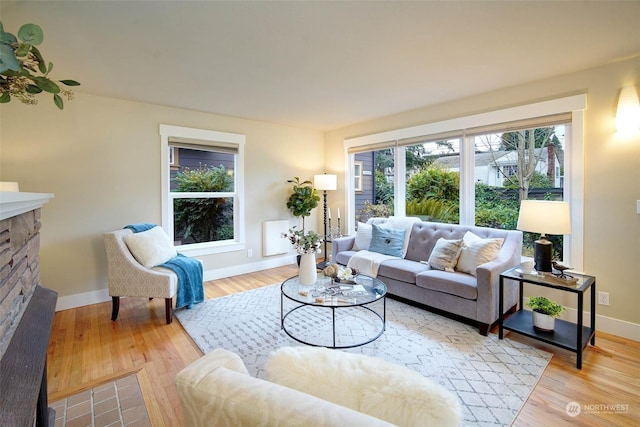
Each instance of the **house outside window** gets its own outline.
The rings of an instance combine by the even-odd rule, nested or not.
[[[163,227],[173,240],[176,247],[190,255],[201,255],[242,249],[244,245],[244,217],[243,170],[244,135],[162,125],[160,129],[163,156],[162,162]]]

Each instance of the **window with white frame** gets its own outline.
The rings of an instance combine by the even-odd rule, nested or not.
[[[172,238],[176,246],[192,255],[222,252],[242,249],[244,244],[244,219],[243,172],[244,135],[165,125],[161,125],[162,165],[163,227]]]
[[[403,167],[397,167],[392,178],[394,196],[392,210],[395,215],[419,216],[426,220],[514,229],[516,225],[520,198],[528,197],[570,201],[574,226],[579,229],[583,216],[582,196],[583,188],[582,131],[583,111],[586,105],[586,95],[571,97],[409,128],[345,140],[346,156],[352,160],[382,148],[395,150],[394,163]],[[559,256],[575,265],[582,265],[582,236],[575,235],[564,239],[559,235]],[[359,218],[357,198],[349,194],[348,207],[354,209],[354,218]],[[375,184],[373,189],[363,188],[363,192],[376,193]]]
[[[354,164],[354,191],[359,192],[361,192],[363,187],[363,161],[355,161]]]

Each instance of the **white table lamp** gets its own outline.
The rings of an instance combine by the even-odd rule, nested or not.
[[[543,272],[551,272],[552,243],[546,239],[546,234],[555,235],[566,235],[571,234],[570,211],[568,202],[533,200],[523,200],[521,202],[517,227],[518,230],[542,234],[540,239],[535,241],[534,248],[534,252],[535,270]]]

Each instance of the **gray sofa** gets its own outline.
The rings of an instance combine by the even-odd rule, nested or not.
[[[414,224],[411,231],[405,259],[398,258],[384,261],[379,267],[377,277],[387,285],[389,295],[413,302],[476,322],[482,335],[487,335],[489,330],[499,317],[499,273],[520,264],[522,248],[522,232],[461,225],[418,221]],[[475,275],[456,271],[450,272],[433,269],[426,263],[438,239],[462,239],[467,231],[472,232],[483,239],[494,238],[505,239],[495,260],[477,266]],[[346,266],[352,256],[357,252],[352,249],[356,236],[348,236],[332,240],[331,262]],[[505,313],[517,304],[517,286],[514,282],[505,282],[504,301]],[[373,224],[384,224],[386,218],[372,218],[367,222]]]

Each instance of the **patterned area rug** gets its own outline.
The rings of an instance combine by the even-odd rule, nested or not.
[[[363,346],[339,351],[345,351],[378,357],[394,363],[401,364],[439,383],[456,394],[462,404],[462,418],[464,426],[507,426],[511,424],[538,381],[551,358],[551,354],[508,339],[499,340],[497,335],[481,336],[476,328],[392,299],[387,299],[386,316],[386,330],[377,340]],[[204,353],[220,347],[233,351],[241,356],[250,373],[260,378],[265,378],[264,366],[270,352],[280,347],[302,345],[289,337],[280,327],[280,315],[281,301],[279,284],[206,301],[188,310],[177,310],[176,316],[189,334]],[[377,318],[361,310],[337,311],[336,332],[337,345],[345,344],[371,336],[379,325]],[[302,333],[312,341],[319,340],[331,343],[330,309],[309,310],[304,309],[287,318],[287,329],[294,334]],[[285,311],[296,306],[291,302],[285,301]]]

